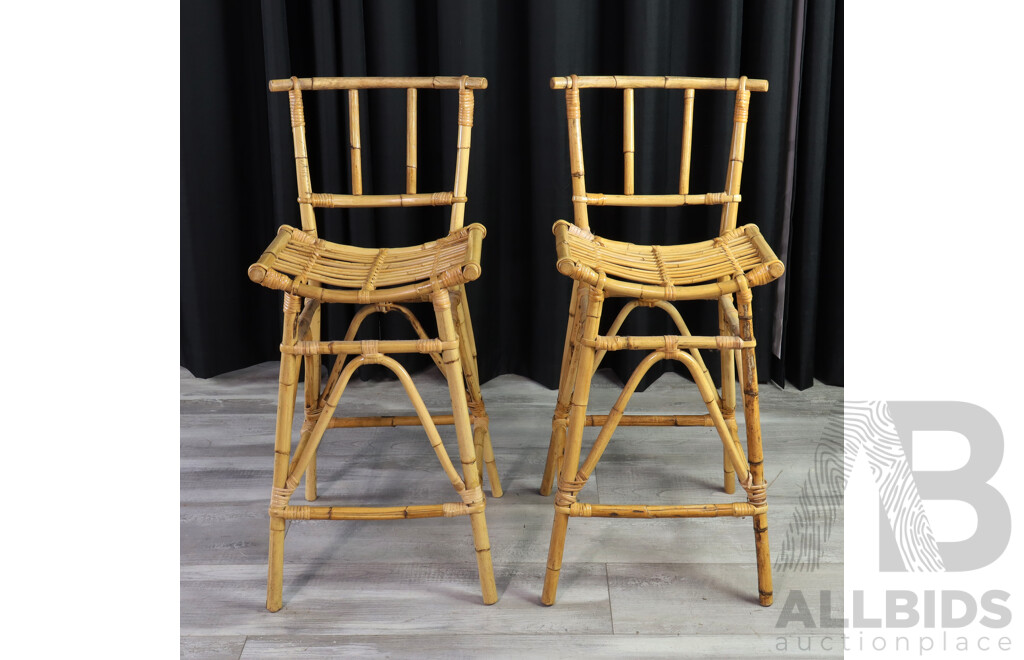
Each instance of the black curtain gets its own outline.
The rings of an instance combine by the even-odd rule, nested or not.
[[[564,94],[548,88],[551,76],[597,74],[739,76],[769,79],[770,92],[752,94],[739,223],[756,223],[788,267],[781,281],[754,290],[760,378],[807,388],[815,379],[842,385],[842,3],[792,1],[484,1],[342,0],[241,2],[185,0],[181,12],[181,364],[201,378],[279,357],[281,296],[249,282],[245,273],[282,224],[299,224],[286,94],[267,92],[268,79],[317,76],[474,75],[488,78],[489,88],[477,93],[466,220],[486,225],[482,278],[468,285],[483,381],[506,372],[556,387],[571,281],[555,272],[551,224],[572,215]],[[678,177],[682,93],[637,90],[637,192],[672,193]],[[404,95],[397,91],[361,92],[364,193],[404,190]],[[360,245],[414,245],[445,233],[448,217],[441,209],[326,211],[318,216],[323,238]],[[598,234],[640,243],[675,243],[710,238],[718,229],[714,209],[591,209],[591,227]],[[305,94],[312,183],[317,192],[348,192],[347,105],[343,91]],[[585,89],[581,97],[588,190],[621,193],[621,92]],[[455,93],[424,91],[420,95],[420,191],[451,189],[455,139]],[[731,93],[697,92],[691,190],[723,190],[731,117]],[[633,334],[676,334],[662,313],[638,309],[623,331]],[[684,303],[682,309],[694,333],[716,333],[716,315],[712,303]],[[364,327],[365,336],[410,336],[400,320],[388,315]],[[347,306],[330,306],[324,330],[337,339],[352,315]],[[603,362],[624,380],[642,356],[622,351]],[[429,363],[417,355],[406,362],[412,369]],[[662,373],[655,368],[642,387]]]

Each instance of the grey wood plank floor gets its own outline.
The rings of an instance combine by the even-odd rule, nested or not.
[[[278,365],[274,361],[203,381],[181,370],[180,645],[182,658],[480,657],[485,658],[631,657],[722,658],[749,656],[841,657],[843,631],[777,625],[788,597],[799,596],[818,621],[819,606],[842,618],[843,528],[841,501],[825,500],[810,484],[823,450],[822,435],[842,399],[842,389],[818,384],[803,392],[761,386],[761,407],[769,494],[775,606],[759,607],[750,519],[628,520],[574,519],[570,522],[557,604],[548,608],[539,604],[552,516],[552,499],[538,495],[556,393],[519,376],[502,376],[483,385],[505,496],[488,499],[487,515],[500,602],[490,607],[481,603],[468,520],[295,522],[286,531],[284,608],[274,615],[265,610],[267,527]],[[643,428],[620,428],[580,500],[598,503],[698,503],[738,501],[721,491],[721,446],[713,429]],[[320,503],[374,505],[434,503],[452,500],[451,488],[420,428],[330,430],[320,449]],[[703,411],[697,387],[676,374],[667,374],[645,392],[632,397],[629,413],[683,413]],[[339,415],[413,414],[397,382],[354,382],[344,394]],[[415,376],[431,412],[444,413],[448,391],[436,371]],[[594,380],[590,412],[605,415],[618,395],[619,385],[602,371]],[[440,429],[451,456],[457,457],[452,426]],[[588,428],[584,450],[597,431]],[[804,560],[793,565],[794,547]]]

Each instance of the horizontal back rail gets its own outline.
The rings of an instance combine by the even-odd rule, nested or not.
[[[367,208],[441,206],[445,206],[468,201],[467,197],[455,197],[452,192],[432,193],[361,195],[350,195],[327,193],[314,193],[308,198],[298,198],[298,203],[311,203],[314,208]]]
[[[602,192],[588,192],[583,196],[572,195],[572,204],[581,202],[593,207],[679,207],[716,206],[741,201],[742,197],[738,194],[729,194],[725,192],[706,192],[702,194],[606,194]]]
[[[436,76],[434,77],[326,77],[298,78],[299,88],[305,91],[367,89],[459,89],[461,77],[451,76]],[[286,92],[293,88],[292,79],[275,79],[270,81],[268,87],[271,92]],[[467,77],[465,89],[487,89],[487,79],[482,77]]]
[[[734,91],[739,88],[740,78],[717,78],[666,76],[614,76],[576,76],[576,88],[643,89],[649,88],[666,89],[681,89]],[[769,81],[761,79],[746,79],[746,87],[747,91],[767,92]],[[559,76],[550,78],[550,89],[565,89],[571,86],[572,76]]]

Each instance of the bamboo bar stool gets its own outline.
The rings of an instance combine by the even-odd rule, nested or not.
[[[542,602],[551,606],[555,601],[569,516],[634,518],[753,517],[760,605],[772,604],[772,592],[754,338],[751,313],[752,287],[768,283],[782,275],[784,268],[754,225],[736,226],[750,91],[767,91],[768,81],[754,79],[577,75],[551,78],[552,89],[565,89],[573,192],[574,224],[561,220],[554,224],[558,271],[574,280],[552,434],[540,492],[549,495],[557,473],[555,509]],[[618,426],[714,426],[723,443],[725,492],[734,493],[736,479],[748,494],[745,502],[662,506],[591,504],[576,501]],[[684,90],[683,131],[678,194],[640,195],[634,193],[634,90],[649,88]],[[722,205],[719,236],[700,243],[669,246],[647,246],[604,239],[590,232],[588,206],[673,206]],[[623,89],[624,195],[604,194],[586,191],[581,127],[580,90],[584,88]],[[696,90],[735,90],[732,138],[724,191],[693,195],[689,189],[693,112]],[[663,359],[679,360],[689,369],[700,391],[708,414],[690,415],[624,415],[625,408],[641,379],[652,366]],[[591,379],[606,351],[641,350],[649,353],[633,372],[609,415],[586,415]],[[628,315],[638,307],[657,307],[670,315],[680,334],[657,337],[616,335]],[[692,336],[672,301],[718,300],[720,335]],[[630,299],[604,335],[599,334],[603,301],[610,296]],[[720,350],[722,373],[721,393],[716,390],[699,349]],[[742,391],[747,442],[747,456],[740,444],[736,419],[736,376],[734,358]],[[598,437],[580,467],[582,437],[584,426],[601,426]]]
[[[485,499],[481,486],[485,463],[494,498],[502,495],[488,429],[488,419],[480,389],[473,334],[464,284],[479,278],[481,246],[486,230],[479,223],[463,227],[475,89],[486,89],[487,79],[464,77],[405,78],[295,78],[269,81],[271,92],[288,91],[297,178],[301,229],[284,225],[248,274],[255,283],[285,292],[272,496],[270,503],[270,538],[267,609],[277,612],[282,606],[285,520],[390,520],[466,516],[470,519],[484,603],[497,602],[485,513]],[[289,502],[304,474],[306,501],[316,500],[316,452],[327,428],[421,425],[460,501],[433,505],[378,507],[295,506]],[[411,247],[370,249],[337,244],[318,238],[314,208],[401,207],[451,205],[450,233],[435,241]],[[407,96],[407,163],[405,194],[362,195],[359,89],[405,88]],[[313,193],[309,174],[302,93],[308,90],[348,90],[352,194]],[[458,147],[453,191],[428,193],[416,192],[418,89],[458,90]],[[355,369],[366,364],[380,364],[396,373],[415,410],[416,416],[334,418],[335,408]],[[447,380],[452,406],[452,415],[430,415],[408,372],[389,353],[421,353],[430,355]],[[368,315],[397,311],[408,319],[418,339],[355,341],[356,331]],[[360,304],[342,341],[320,341],[320,307],[326,303]],[[300,364],[305,363],[305,415],[297,446],[292,453],[292,426]],[[405,302],[432,302],[439,337],[429,337]],[[452,463],[435,426],[455,425],[462,477]],[[323,355],[339,356],[326,382],[320,387],[320,362]]]

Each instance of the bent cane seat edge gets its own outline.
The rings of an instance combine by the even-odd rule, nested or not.
[[[784,266],[761,235],[756,225],[748,224],[729,231],[717,238],[695,243],[668,246],[640,245],[603,238],[564,220],[558,220],[552,228],[556,238],[557,268],[562,274],[595,286],[602,278],[605,295],[612,296],[667,300],[712,299],[738,291],[740,284],[734,277],[742,272],[750,286],[767,284],[784,274]],[[728,275],[734,279],[718,281]]]
[[[286,225],[281,226],[277,235],[257,262],[250,266],[248,273],[251,280],[266,287],[330,303],[336,302],[361,304],[422,300],[428,297],[435,285],[448,289],[477,279],[481,273],[480,260],[482,241],[487,231],[482,225],[474,223],[437,240],[414,246],[391,248],[364,248],[335,243],[315,237],[299,229]]]

